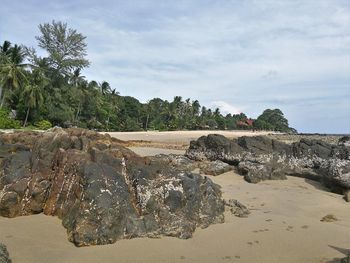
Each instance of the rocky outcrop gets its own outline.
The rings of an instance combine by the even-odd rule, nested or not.
[[[193,160],[202,161],[210,160],[211,161],[219,160],[229,164],[235,164],[238,170],[248,182],[256,183],[262,180],[277,179],[286,179],[286,175],[296,176],[321,181],[332,190],[336,192],[343,192],[350,188],[350,148],[341,142],[337,145],[328,144],[322,141],[302,139],[298,142],[290,144],[286,144],[270,138],[261,136],[251,137],[241,137],[237,139],[230,140],[220,135],[208,135],[200,138],[196,141],[192,141],[189,148],[186,153],[187,157]]]
[[[206,227],[211,224],[223,222],[224,205],[219,187],[208,178],[172,167],[162,159],[141,158],[123,146],[123,142],[95,132],[79,129],[54,129],[44,133],[21,133],[0,135],[0,151],[3,159],[0,166],[0,216],[12,217],[40,213],[57,216],[62,219],[63,225],[67,230],[69,240],[78,246],[108,244],[124,238],[141,237],[155,237],[163,235],[185,238],[190,238],[197,227]],[[23,138],[29,137],[28,142]]]
[[[12,262],[9,256],[9,254],[7,250],[6,246],[0,243],[0,263],[10,263]]]
[[[200,174],[211,175],[216,176],[227,172],[232,170],[233,166],[219,160],[211,161],[198,161],[192,160],[187,157],[183,155],[179,155],[171,154],[167,155],[163,154],[160,154],[153,157],[150,157],[150,159],[155,160],[162,161],[166,163],[170,166],[176,169],[190,172],[199,169]]]

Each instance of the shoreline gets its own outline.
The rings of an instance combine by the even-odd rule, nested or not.
[[[216,262],[298,262],[302,263],[333,262],[340,258],[345,257],[345,253],[350,252],[350,205],[343,200],[342,196],[326,191],[319,183],[298,177],[290,177],[286,180],[265,181],[254,184],[248,183],[233,170],[218,176],[202,175],[208,177],[221,187],[224,199],[235,199],[245,205],[251,210],[251,214],[246,218],[236,218],[227,209],[224,223],[212,225],[205,229],[197,229],[192,238],[184,240],[173,237],[163,237],[155,239],[145,238],[138,238],[127,240],[120,240],[110,245],[82,247],[78,248],[68,241],[67,234],[60,219],[42,214],[12,218],[0,217],[0,242],[6,244],[13,262],[42,263],[47,262],[62,263],[125,262],[141,262],[145,263],[162,262],[182,263],[199,262],[209,263]],[[167,143],[177,142],[185,144],[193,137],[193,133],[185,131],[168,133],[162,136],[156,134],[152,137]],[[182,150],[148,147],[135,147],[127,146],[141,156],[148,156],[163,153],[167,154],[172,153],[181,154]],[[326,214],[333,214],[339,220],[332,222],[320,222]],[[129,139],[136,140],[143,139],[128,132]]]

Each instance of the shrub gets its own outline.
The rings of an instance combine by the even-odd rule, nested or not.
[[[43,120],[38,122],[34,125],[38,128],[36,129],[42,130],[46,130],[52,128],[52,125],[50,121],[46,120]]]
[[[21,128],[21,126],[20,121],[13,119],[9,117],[9,111],[8,111],[4,109],[0,109],[0,129],[17,129]]]

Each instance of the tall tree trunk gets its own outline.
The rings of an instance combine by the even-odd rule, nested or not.
[[[74,121],[75,122],[77,122],[80,112],[80,103],[79,103],[76,115]]]
[[[107,125],[106,130],[109,131],[109,126],[110,116],[110,112],[108,115],[107,121]]]
[[[28,107],[27,111],[26,116],[23,127],[26,127],[27,122],[29,114],[30,108]]]
[[[147,116],[145,128],[146,132],[148,129],[148,125],[149,117],[149,113]]]
[[[3,88],[4,87],[0,86],[0,100],[1,100],[3,93],[2,95],[3,91]],[[1,102],[0,108],[2,108],[2,104]]]
[[[2,108],[4,104],[5,98],[5,91],[2,95],[0,108]]]

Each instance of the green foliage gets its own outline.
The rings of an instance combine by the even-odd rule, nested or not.
[[[284,116],[284,115],[280,109],[276,109],[272,110],[270,109],[266,109],[257,119],[254,124],[255,128],[260,129],[267,130],[271,130],[290,133],[294,133],[297,131],[294,129],[289,127],[288,121]]]
[[[22,63],[26,57],[22,47],[18,45],[12,46],[9,41],[5,41],[3,45],[0,48],[0,102],[1,100],[0,108],[4,106],[5,104],[9,105],[11,102],[11,97],[19,91],[27,82],[27,71],[26,73],[27,64]]]
[[[155,98],[146,103],[142,103],[134,97],[128,96],[122,96],[105,81],[99,82],[94,80],[88,81],[82,74],[82,69],[88,66],[89,62],[86,58],[86,38],[75,30],[68,27],[65,23],[54,21],[39,25],[40,35],[36,37],[38,41],[38,46],[47,52],[46,57],[38,57],[35,49],[12,44],[6,40],[0,48],[0,110],[3,105],[16,111],[18,119],[23,120],[24,126],[34,124],[40,129],[46,129],[54,125],[65,127],[75,126],[89,129],[111,131],[168,130],[225,129],[252,129],[251,123],[248,123],[248,118],[244,113],[223,116],[218,108],[213,110],[200,105],[197,100],[184,99],[180,96],[175,96],[171,101]],[[277,110],[267,110],[255,121],[254,128],[259,129],[287,131],[293,131],[289,126],[281,111]],[[11,119],[5,114],[2,118],[3,127],[19,127],[19,122]],[[23,63],[26,59],[31,65]]]
[[[46,130],[52,128],[52,125],[50,121],[46,120],[42,120],[36,123],[35,124],[36,128],[40,130]]]
[[[89,61],[85,58],[87,54],[86,51],[87,45],[85,42],[86,37],[79,33],[75,30],[67,27],[67,24],[62,22],[57,22],[53,20],[52,23],[46,23],[39,25],[39,29],[42,35],[36,37],[39,46],[47,51],[49,56],[45,59],[50,66],[50,67],[56,70],[61,74],[66,74],[70,73],[76,69],[80,69],[89,66]]]
[[[213,119],[209,119],[206,123],[206,125],[207,125],[209,129],[217,129],[218,127],[218,126],[217,122]]]
[[[124,131],[140,131],[141,129],[140,125],[136,119],[130,118],[128,117],[125,122]]]
[[[8,111],[4,109],[0,109],[0,129],[17,129],[21,128],[21,126],[20,122],[9,117],[9,111]]]

